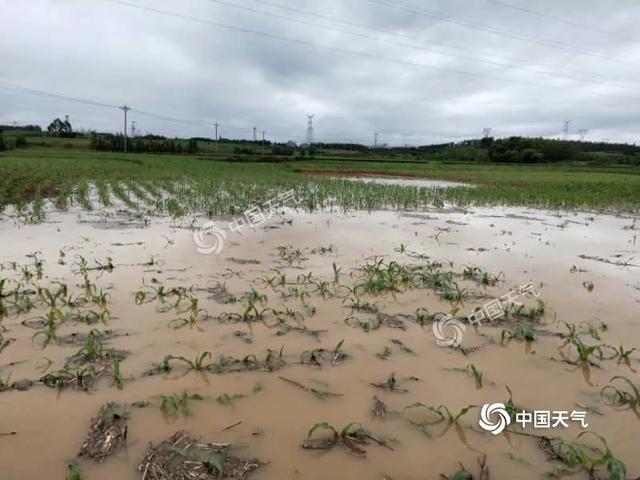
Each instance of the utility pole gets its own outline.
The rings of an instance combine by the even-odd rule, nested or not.
[[[265,150],[265,137],[266,133],[263,129],[262,134],[262,155],[264,158]]]
[[[218,153],[218,127],[221,125],[217,122],[214,123],[215,129],[215,149],[217,155]]]
[[[257,127],[253,127],[253,142],[256,142],[257,140],[256,131],[257,133]]]
[[[129,108],[126,104],[123,106],[119,108],[124,111],[124,153],[127,153],[127,114],[129,110],[131,110],[130,106]]]

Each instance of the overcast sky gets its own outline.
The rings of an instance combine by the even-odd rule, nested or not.
[[[640,5],[637,0],[534,0],[178,0],[0,0],[0,123],[35,123],[46,126],[52,118],[69,114],[74,127],[116,132],[124,127],[121,110],[84,104],[23,90],[29,89],[116,106],[126,103],[138,111],[129,112],[139,131],[184,136],[213,136],[213,122],[220,121],[222,137],[251,138],[253,125],[270,139],[304,141],[308,113],[314,113],[315,141],[350,141],[371,144],[376,131],[382,144],[419,144],[482,136],[484,127],[491,127],[495,135],[561,136],[564,120],[570,120],[570,138],[578,138],[578,129],[589,129],[585,139],[636,142],[640,137],[640,34],[637,27]]]

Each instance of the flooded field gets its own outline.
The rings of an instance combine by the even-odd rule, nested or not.
[[[299,213],[289,210],[256,229],[227,234],[220,254],[197,253],[193,226],[205,223],[80,212],[50,215],[41,225],[0,222],[2,278],[0,329],[0,464],[2,480],[65,478],[69,464],[77,461],[84,478],[93,480],[155,478],[149,466],[149,449],[182,430],[210,445],[204,457],[189,456],[182,447],[167,451],[210,472],[206,478],[319,479],[333,478],[413,480],[453,475],[463,466],[477,477],[535,479],[546,473],[577,472],[572,478],[613,478],[620,458],[632,479],[640,475],[638,402],[640,354],[632,349],[640,344],[640,225],[635,217],[503,208],[465,210],[444,208],[420,213]],[[571,420],[568,428],[522,429],[514,422],[498,436],[479,428],[480,405],[499,402],[527,410],[586,411],[587,428]],[[470,325],[467,316],[525,285],[538,295],[522,294],[491,322]],[[118,401],[109,440],[96,448],[89,426],[104,404]],[[434,326],[447,317],[459,322],[443,331],[460,335],[461,345],[441,346]],[[595,435],[577,436],[586,429],[604,437],[611,456]],[[580,452],[595,460],[590,473]],[[599,451],[575,444],[592,443]]]
[[[410,186],[429,188],[442,188],[461,187],[470,186],[464,183],[440,180],[423,179],[415,178],[389,177],[381,176],[345,176],[341,177],[335,177],[352,181],[387,185]]]

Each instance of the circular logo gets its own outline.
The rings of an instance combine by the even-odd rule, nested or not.
[[[503,403],[494,403],[492,404],[486,404],[482,406],[480,413],[479,426],[483,429],[495,435],[499,434],[511,423],[511,419]]]
[[[222,252],[226,235],[225,231],[214,222],[210,221],[202,225],[198,230],[193,232],[193,238],[197,248],[198,253],[206,255],[213,254],[218,254]]]
[[[449,315],[440,319],[433,323],[432,327],[436,342],[439,346],[448,347],[458,347],[462,342],[463,333],[465,332],[466,328],[462,322]],[[448,330],[454,335],[449,335],[444,331]]]

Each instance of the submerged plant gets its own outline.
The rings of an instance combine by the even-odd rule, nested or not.
[[[307,439],[303,442],[302,447],[306,449],[316,450],[314,449],[328,450],[337,445],[342,445],[347,448],[349,452],[362,457],[366,456],[366,451],[363,447],[372,441],[393,451],[388,440],[373,434],[359,423],[349,423],[339,431],[327,422],[321,422],[312,426],[307,435]],[[314,438],[314,433],[319,430],[324,430],[329,432],[329,437],[318,438]]]
[[[601,390],[601,395],[608,399],[614,406],[632,408],[630,409],[637,410],[640,406],[640,386],[635,385],[630,379],[624,376],[619,375],[611,378],[608,385]]]
[[[174,419],[180,414],[186,417],[190,415],[189,402],[192,400],[202,400],[202,396],[195,394],[190,394],[186,391],[184,391],[179,395],[175,394],[162,396],[161,404],[160,408],[165,416]]]

